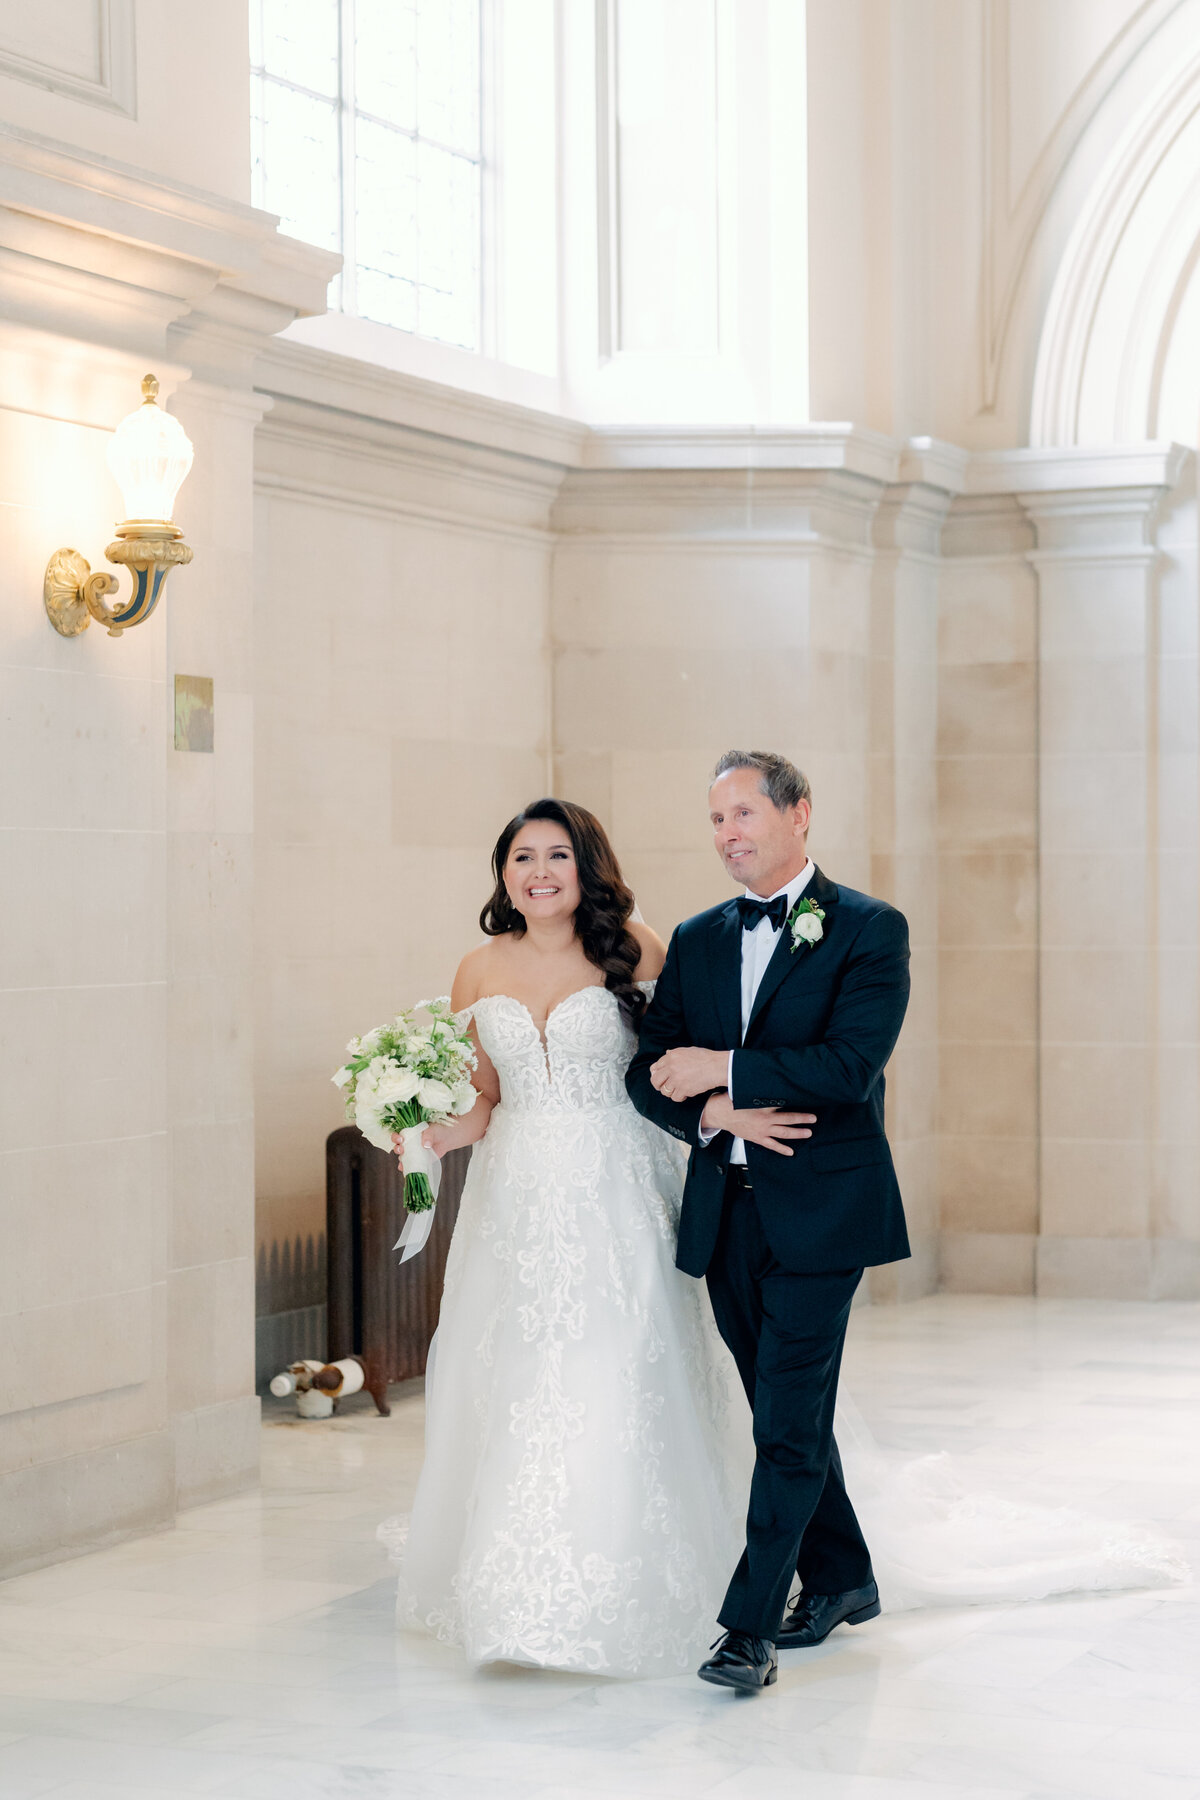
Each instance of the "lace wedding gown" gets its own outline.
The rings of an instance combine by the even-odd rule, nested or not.
[[[502,1099],[472,1157],[449,1254],[441,1312],[426,1378],[426,1455],[403,1556],[399,1617],[463,1647],[473,1663],[499,1660],[578,1671],[651,1675],[688,1669],[715,1636],[715,1616],[741,1546],[753,1451],[748,1412],[731,1358],[717,1335],[704,1286],[674,1269],[675,1239],[684,1163],[681,1147],[638,1114],[625,1093],[624,1074],[635,1044],[612,993],[599,986],[578,990],[552,1011],[542,1038],[527,1008],[507,995],[485,998],[473,1008],[478,1037],[500,1076]]]
[[[716,1633],[716,1613],[741,1550],[753,1452],[748,1411],[732,1361],[717,1335],[705,1288],[673,1267],[684,1160],[680,1146],[635,1112],[623,1084],[635,1041],[609,991],[591,986],[568,997],[549,1015],[544,1042],[525,1006],[505,995],[475,1003],[475,1027],[500,1077],[502,1100],[472,1158],[449,1254],[441,1313],[427,1371],[426,1457],[409,1526],[390,1520],[379,1532],[401,1562],[398,1620],[463,1647],[473,1663],[499,1660],[569,1670],[647,1676],[690,1669]],[[1052,1593],[1156,1585],[1189,1573],[1158,1535],[970,1490],[946,1456],[913,1458],[879,1452],[851,1402],[840,1400],[836,1428],[847,1485],[871,1548],[886,1612],[914,1606],[1039,1599]]]

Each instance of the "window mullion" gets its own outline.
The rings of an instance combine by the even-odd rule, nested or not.
[[[267,41],[256,9],[253,71],[255,111],[263,115],[255,198],[283,218],[285,231],[341,249],[343,267],[329,300],[343,312],[494,354],[498,338],[495,169],[496,127],[491,90],[498,76],[499,0],[371,0],[359,33],[358,0],[322,0],[311,15],[326,35],[306,46],[302,7]],[[361,83],[356,66],[358,42],[365,48]],[[479,86],[472,95],[464,86],[470,68]],[[475,134],[467,129],[467,109],[479,122]],[[359,114],[359,91],[370,107]],[[418,115],[408,123],[414,99]]]

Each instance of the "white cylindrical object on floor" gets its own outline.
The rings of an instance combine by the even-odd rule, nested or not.
[[[310,1378],[319,1372],[325,1365],[317,1359],[305,1359],[291,1365],[270,1381],[270,1392],[277,1397],[285,1397],[297,1391],[303,1382],[304,1387],[310,1385]]]
[[[364,1368],[358,1358],[350,1357],[323,1366],[319,1386],[335,1400],[361,1391],[364,1383]],[[341,1378],[336,1385],[329,1379],[329,1371],[336,1371]]]
[[[297,1412],[300,1417],[307,1419],[328,1419],[333,1413],[333,1401],[327,1393],[315,1388],[300,1391],[297,1395]]]

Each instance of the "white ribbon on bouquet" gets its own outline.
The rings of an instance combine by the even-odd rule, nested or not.
[[[428,1178],[435,1203],[439,1192],[441,1175],[441,1159],[421,1141],[427,1125],[422,1124],[405,1129],[397,1135],[405,1174],[423,1174]],[[414,1257],[425,1247],[432,1230],[436,1209],[435,1205],[423,1211],[409,1213],[394,1249],[402,1250],[401,1264]]]

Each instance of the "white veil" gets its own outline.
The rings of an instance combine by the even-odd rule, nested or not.
[[[1068,1506],[1050,1507],[1005,1497],[974,1482],[947,1452],[912,1457],[880,1448],[850,1394],[839,1392],[835,1429],[848,1491],[867,1540],[886,1612],[938,1605],[1040,1600],[1054,1594],[1161,1586],[1190,1580],[1191,1570],[1169,1540],[1149,1527],[1091,1517]]]

